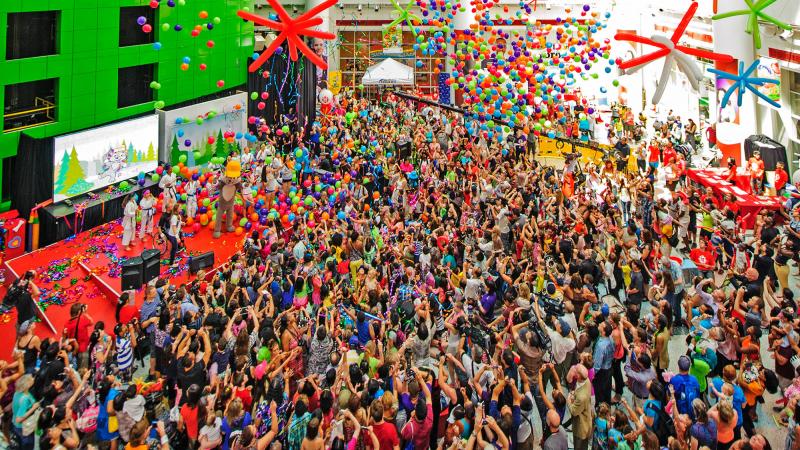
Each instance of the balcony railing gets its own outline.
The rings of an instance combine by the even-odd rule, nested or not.
[[[4,114],[4,123],[3,132],[8,133],[22,130],[30,128],[55,122],[55,112],[56,106],[54,103],[36,96],[33,108],[20,111],[8,112]]]

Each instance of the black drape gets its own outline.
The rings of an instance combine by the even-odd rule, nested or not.
[[[51,198],[53,194],[54,160],[54,138],[39,139],[31,137],[25,133],[21,133],[20,138],[13,177],[11,197],[11,208],[19,211],[21,217],[27,218],[32,208],[36,205]]]
[[[785,147],[778,142],[765,135],[751,135],[744,141],[745,161],[750,158],[755,150],[759,150],[765,167],[765,171],[774,171],[777,163],[782,162],[785,168],[789,168],[787,154]]]
[[[285,45],[281,54],[274,53],[256,72],[249,73],[247,86],[249,93],[257,92],[259,96],[256,100],[250,99],[248,106],[251,115],[264,118],[269,125],[279,124],[281,115],[296,115],[299,123],[310,127],[316,116],[316,79],[315,66],[303,55],[295,62],[290,59],[288,50]],[[260,96],[265,90],[270,95],[265,101]],[[257,105],[261,102],[265,102],[264,110],[259,110]],[[264,77],[264,72],[269,72],[269,77]],[[248,65],[253,62],[250,58]]]

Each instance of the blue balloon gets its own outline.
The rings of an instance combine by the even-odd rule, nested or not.
[[[346,215],[344,211],[339,211],[337,214],[337,218],[340,220],[344,220],[346,219]]]
[[[237,139],[241,139],[243,136],[244,135],[240,132],[238,132],[235,134],[235,138]]]
[[[159,42],[155,42],[153,45],[154,50],[160,50],[162,48],[162,44]]]
[[[175,123],[178,124],[182,124],[183,122],[183,118],[179,117],[177,119],[176,117]]]
[[[183,63],[188,64],[191,62],[191,58],[187,56],[182,59],[182,61]]]
[[[184,135],[185,134],[183,129],[179,129],[177,133],[178,137],[183,137]]]

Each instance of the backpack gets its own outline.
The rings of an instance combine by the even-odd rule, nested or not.
[[[83,433],[90,433],[95,431],[97,427],[97,419],[99,411],[99,406],[96,402],[95,404],[88,407],[81,413],[76,423],[77,430]]]
[[[651,404],[645,407],[656,413],[654,420],[654,432],[658,437],[660,446],[664,446],[668,445],[668,440],[670,436],[676,436],[676,430],[672,417],[665,412],[662,408],[656,408]]]
[[[30,295],[27,288],[27,285],[23,286],[18,279],[8,287],[6,294],[3,298],[2,303],[3,309],[7,311],[17,306],[22,299],[23,299],[25,295]]]
[[[693,411],[692,404],[693,400],[699,397],[699,391],[691,387],[690,384],[681,380],[678,384],[674,383],[675,379],[673,377],[673,382],[676,404],[678,411],[682,414],[688,414],[693,420]]]

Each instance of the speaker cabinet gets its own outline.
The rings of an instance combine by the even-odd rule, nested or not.
[[[159,250],[153,249],[149,249],[142,252],[141,257],[143,261],[143,282],[147,283],[159,277],[160,273],[160,254]]]
[[[141,257],[133,257],[121,262],[121,278],[122,290],[135,290],[140,288],[143,283],[143,261]]]
[[[214,264],[214,251],[208,252],[190,257],[188,265],[189,265],[189,273],[195,273],[202,269],[212,268]]]

